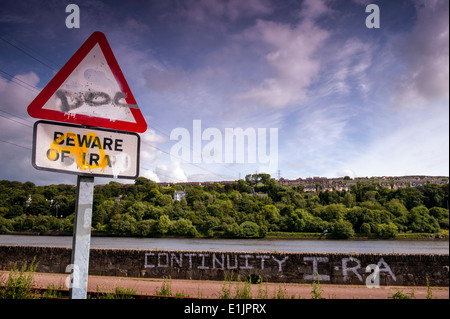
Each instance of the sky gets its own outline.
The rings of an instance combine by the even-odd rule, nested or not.
[[[77,182],[75,175],[37,170],[31,164],[34,118],[28,115],[27,107],[58,71],[94,31],[104,32],[148,126],[147,132],[141,133],[140,175],[159,182],[213,181],[236,180],[248,174],[267,173],[276,178],[341,177],[424,175],[449,176],[449,0],[401,0],[391,1],[359,0],[268,0],[62,1],[1,0],[0,6],[0,179],[34,182],[41,185]],[[225,133],[239,128],[256,137],[243,143],[243,149],[233,148]],[[80,19],[79,28],[68,28],[66,7],[71,3],[79,5]],[[376,4],[379,9],[379,28],[368,28],[365,20],[374,21],[373,11],[366,12],[367,4]],[[96,183],[108,183],[111,179],[96,177]]]

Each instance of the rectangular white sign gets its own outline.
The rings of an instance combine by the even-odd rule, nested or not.
[[[140,136],[135,133],[84,127],[76,125],[43,121],[39,121],[34,124],[33,143],[33,151],[32,164],[37,169],[83,175],[106,177],[136,179],[139,174],[139,164]]]

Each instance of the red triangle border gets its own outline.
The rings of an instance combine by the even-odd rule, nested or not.
[[[30,104],[27,109],[29,115],[35,118],[71,123],[95,127],[100,127],[117,130],[144,133],[147,129],[147,124],[139,108],[129,108],[135,119],[136,123],[117,120],[109,120],[104,118],[94,117],[78,114],[69,116],[60,111],[44,109],[42,108],[50,98],[60,87],[92,49],[98,43],[113,74],[120,87],[121,91],[126,95],[125,101],[129,104],[137,104],[114,55],[105,35],[101,32],[95,31],[83,44]]]

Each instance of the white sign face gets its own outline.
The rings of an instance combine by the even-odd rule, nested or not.
[[[103,129],[97,129],[82,127],[77,125],[37,121],[34,126],[32,165],[37,169],[83,175],[106,177],[136,179],[139,174],[139,160],[140,138],[138,134],[129,132],[120,132]]]
[[[88,126],[105,128],[123,131],[146,132],[147,124],[126,81],[104,34],[100,32],[94,32],[37,96],[27,108],[28,112],[32,117],[54,121],[79,124]]]
[[[115,121],[119,120],[132,123],[136,123],[135,119],[130,110],[130,106],[124,102],[125,95],[121,90],[119,84],[116,80],[100,48],[98,43],[94,47],[75,69],[68,78],[64,81],[59,90],[56,91],[44,105],[43,109],[65,112],[66,116],[84,115],[92,117],[104,118],[110,121]]]

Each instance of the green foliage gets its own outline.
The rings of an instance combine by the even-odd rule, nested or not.
[[[352,225],[349,221],[341,220],[333,223],[331,226],[330,238],[343,239],[347,239],[353,237],[354,237],[355,233],[353,229]]]
[[[414,292],[415,291],[413,291],[409,293],[404,293],[403,290],[399,289],[398,291],[392,294],[392,296],[389,296],[388,299],[416,299]]]
[[[350,191],[319,191],[313,194],[303,193],[303,185],[289,187],[278,184],[267,174],[251,174],[242,179],[227,185],[212,184],[201,186],[172,185],[164,187],[140,176],[133,185],[114,182],[95,186],[92,225],[95,230],[118,236],[159,236],[253,238],[265,237],[267,233],[298,237],[301,232],[308,237],[319,236],[328,228],[328,238],[350,238],[356,235],[383,238],[403,237],[408,232],[436,234],[449,229],[448,194],[448,185],[431,184],[394,190],[366,183],[353,184]],[[24,231],[47,232],[72,232],[75,206],[76,187],[69,185],[59,185],[37,186],[32,183],[11,182],[2,180],[0,184],[0,232],[17,232]],[[180,201],[173,201],[174,190],[184,190],[188,194]]]
[[[183,218],[182,218],[175,221],[171,222],[170,229],[170,233],[177,236],[188,237],[194,237],[198,235],[198,233],[195,227],[190,220],[187,220]]]
[[[369,223],[363,223],[361,226],[361,233],[367,235],[369,235],[371,232],[371,227]]]
[[[376,237],[386,239],[391,238],[395,238],[398,232],[398,228],[393,222],[389,222],[388,224],[383,223],[379,224],[376,224],[374,228],[374,232]]]
[[[442,229],[449,229],[449,210],[445,208],[439,207],[432,207],[429,211],[430,216],[431,216],[436,219],[439,225]]]
[[[311,295],[312,296],[311,299],[326,299],[322,296],[323,290],[320,285],[320,279],[318,275],[316,279],[316,277],[314,274],[314,279],[311,286],[312,286]]]
[[[440,228],[439,224],[435,218],[429,214],[429,210],[424,206],[422,205],[417,207],[412,208],[407,216],[408,224],[409,229],[414,232],[418,232],[435,233],[439,232]]]
[[[137,291],[133,289],[129,288],[116,287],[113,293],[105,293],[107,294],[103,295],[101,299],[133,299],[135,298],[133,295],[137,294]]]
[[[161,288],[156,290],[156,295],[161,296],[172,296],[171,279],[170,277],[165,277],[162,284]]]
[[[13,269],[9,272],[7,280],[0,278],[0,299],[36,299],[36,294],[33,288],[34,280],[34,275],[37,265],[34,258],[29,266],[26,261],[21,269],[17,270],[15,263]]]
[[[245,238],[254,238],[261,237],[260,234],[260,227],[255,223],[251,221],[244,221],[240,226],[241,230],[240,231],[242,237]]]

